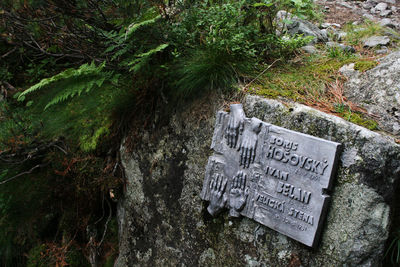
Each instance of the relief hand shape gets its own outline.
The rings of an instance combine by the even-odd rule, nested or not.
[[[226,188],[227,180],[222,174],[215,174],[210,184],[210,203],[207,209],[208,212],[213,216],[215,216],[219,211],[225,207],[227,200],[227,194],[224,193]]]
[[[258,119],[254,118],[252,118],[248,127],[245,127],[243,134],[242,140],[241,144],[239,148],[240,154],[240,166],[243,166],[243,168],[248,168],[251,163],[254,163],[255,158],[256,154],[257,137],[260,131],[261,131],[262,123],[263,122]]]
[[[240,216],[240,212],[244,207],[249,193],[249,189],[247,188],[246,187],[246,181],[247,175],[241,171],[233,178],[230,193],[230,198],[229,205],[231,209],[230,210],[230,216],[234,217],[238,217]]]
[[[243,130],[243,124],[245,117],[245,115],[241,104],[234,104],[230,105],[230,115],[228,123],[228,126],[226,130],[227,145],[231,148],[235,148],[236,147],[239,135]]]

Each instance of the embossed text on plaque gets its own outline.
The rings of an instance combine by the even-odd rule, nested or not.
[[[232,104],[229,113],[221,111],[217,113],[216,123],[211,147],[215,152],[208,160],[201,198],[210,202],[207,209],[210,214],[214,216],[225,208],[229,208],[229,215],[234,217],[245,216],[253,219],[260,223],[311,247],[316,245],[322,226],[329,198],[325,191],[331,188],[333,178],[337,163],[340,144],[290,130],[266,123],[256,118],[247,118],[240,104]]]

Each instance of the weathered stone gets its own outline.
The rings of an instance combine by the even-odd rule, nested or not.
[[[365,9],[369,9],[368,10],[372,8],[376,5],[376,2],[372,1],[368,1],[368,0],[362,3],[362,7]]]
[[[365,74],[359,73],[351,78],[345,85],[345,93],[351,101],[360,105],[366,109],[369,113],[379,117],[378,123],[382,129],[400,137],[400,51],[397,51],[390,54],[380,60],[378,66],[364,73]]]
[[[366,13],[362,15],[362,17],[372,21],[374,20],[374,16],[370,14]]]
[[[321,26],[322,29],[333,28],[340,28],[341,26],[340,24],[336,23],[322,23]]]
[[[388,5],[385,3],[382,2],[378,4],[375,6],[375,9],[378,11],[383,11],[387,9]]]
[[[351,9],[355,9],[355,7],[345,2],[339,2],[338,4],[344,7]]]
[[[352,63],[345,65],[340,68],[339,71],[342,74],[347,77],[351,77],[353,75],[357,72],[354,68],[355,67],[355,63]]]
[[[385,18],[383,19],[379,22],[380,26],[385,27],[395,28],[395,26],[392,22],[392,20],[388,18]]]
[[[390,40],[390,38],[386,36],[373,36],[364,41],[364,47],[368,47],[372,48],[377,46],[380,45],[385,45],[389,44]]]
[[[315,54],[319,52],[318,51],[315,46],[309,45],[308,46],[304,46],[300,48],[307,53],[311,54]]]
[[[123,145],[121,149],[121,158],[126,175],[126,190],[118,208],[120,251],[116,266],[288,266],[295,261],[300,266],[380,266],[390,221],[390,205],[400,170],[400,147],[390,138],[355,125],[341,119],[298,104],[289,105],[255,96],[246,96],[242,102],[247,116],[259,118],[266,122],[344,144],[327,219],[323,230],[321,244],[313,250],[247,218],[229,218],[227,211],[214,218],[207,214],[207,203],[199,199],[208,158],[211,154],[210,147],[215,119],[215,111],[220,109],[215,102],[207,105],[203,102],[191,105],[171,116],[169,123],[144,133],[140,142],[130,151]]]
[[[334,36],[336,38],[333,38],[337,41],[342,41],[346,38],[348,34],[345,32],[336,32]]]
[[[301,34],[304,36],[314,36],[314,41],[313,39],[312,43],[319,42],[324,42],[328,41],[328,37],[326,33],[326,32],[321,31],[317,26],[308,21],[297,18],[292,18],[290,23],[286,25],[289,34],[293,35],[297,34]]]
[[[355,53],[355,48],[351,46],[337,43],[335,42],[327,42],[326,45],[328,48],[336,48],[334,47],[340,48],[343,52],[350,53]]]
[[[384,46],[382,46],[381,49],[376,50],[375,53],[378,54],[385,54],[389,52],[388,48]]]
[[[390,10],[384,10],[380,12],[380,16],[382,17],[386,17],[392,14],[392,11]]]

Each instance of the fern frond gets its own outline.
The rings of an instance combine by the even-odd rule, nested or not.
[[[135,65],[129,69],[129,71],[133,71],[135,72],[141,69],[146,62],[148,61],[151,56],[163,50],[168,47],[168,44],[161,44],[155,48],[143,53],[134,56],[137,57],[137,58],[127,63],[128,67],[129,66]]]
[[[80,96],[83,92],[87,93],[95,87],[101,87],[105,81],[117,82],[119,76],[112,73],[103,71],[105,65],[105,61],[97,67],[93,62],[90,64],[83,64],[77,69],[68,69],[54,76],[42,80],[38,83],[32,86],[23,92],[18,97],[18,101],[23,101],[26,95],[36,92],[40,89],[49,87],[51,86],[58,89],[59,91],[46,105],[44,109],[46,109],[54,105],[67,100],[77,95]]]
[[[125,37],[127,38],[129,37],[140,28],[154,23],[159,19],[161,18],[161,15],[159,15],[154,18],[143,21],[139,23],[129,25],[128,29],[127,29]]]

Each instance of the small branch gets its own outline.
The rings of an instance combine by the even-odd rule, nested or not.
[[[281,59],[277,59],[265,69],[252,80],[246,85],[244,86],[244,90],[245,90],[256,80],[269,69],[278,61],[282,60]]]
[[[2,54],[1,58],[5,58],[6,57],[15,51],[16,51],[17,47],[14,47],[14,48],[3,55]]]
[[[19,174],[12,177],[4,181],[0,182],[0,185],[2,185],[21,176],[23,175],[32,173],[35,169],[46,166],[47,165],[48,165],[48,163],[46,164],[39,164],[33,167],[28,171],[20,173]]]
[[[109,215],[105,224],[104,228],[105,228],[101,239],[98,245],[98,247],[100,247],[102,243],[103,242],[107,231],[108,223],[110,222],[112,214],[112,211],[111,206],[108,200],[106,198],[107,205],[108,203],[109,211]]]
[[[61,151],[66,155],[68,154],[64,149],[59,146],[55,144],[53,146],[57,148]]]

